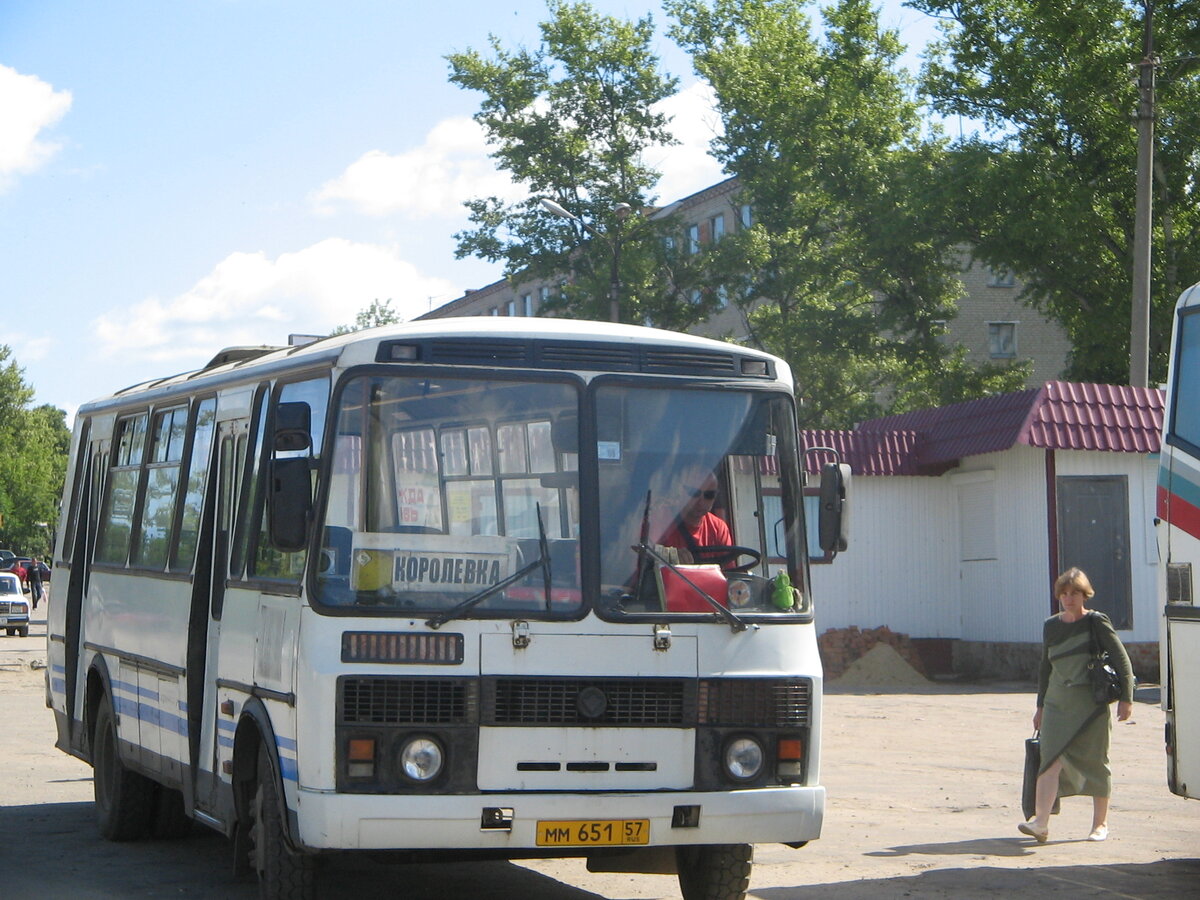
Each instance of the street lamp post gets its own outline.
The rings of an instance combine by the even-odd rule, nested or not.
[[[591,235],[602,240],[608,245],[610,252],[609,307],[609,317],[612,322],[620,322],[620,296],[621,292],[620,271],[621,237],[618,227],[616,234],[605,233],[599,230],[551,199],[541,198],[540,205],[553,215],[576,222]],[[620,223],[632,212],[632,207],[626,203],[619,203],[612,209]]]

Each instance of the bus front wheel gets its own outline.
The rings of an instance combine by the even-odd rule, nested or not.
[[[253,801],[253,823],[251,827],[251,864],[258,877],[259,895],[262,900],[312,900],[316,894],[316,861],[311,855],[297,852],[289,848],[283,828],[282,814],[283,804],[272,770],[266,745],[259,745],[257,761],[257,787]]]
[[[731,844],[727,845],[704,845],[682,846],[676,848],[679,883],[683,900],[743,900],[748,889],[753,860],[753,846],[749,844]]]
[[[94,796],[101,836],[110,841],[128,841],[143,837],[150,825],[156,786],[152,781],[125,767],[120,758],[115,719],[109,697],[106,693],[101,699],[98,707],[93,740]]]

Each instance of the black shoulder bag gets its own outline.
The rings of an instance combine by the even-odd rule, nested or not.
[[[1121,698],[1122,685],[1120,676],[1111,664],[1107,653],[1100,644],[1096,636],[1095,625],[1095,613],[1089,613],[1090,651],[1087,666],[1088,675],[1094,701],[1099,704],[1109,704]]]

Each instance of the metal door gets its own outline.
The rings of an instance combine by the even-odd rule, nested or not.
[[[1129,515],[1127,476],[1063,476],[1056,479],[1059,572],[1075,566],[1085,571],[1097,593],[1087,607],[1106,613],[1116,629],[1126,630],[1132,627]]]

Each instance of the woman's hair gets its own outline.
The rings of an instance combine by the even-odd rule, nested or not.
[[[1087,575],[1080,568],[1072,567],[1061,574],[1055,581],[1053,594],[1055,598],[1061,595],[1065,589],[1077,588],[1083,592],[1087,598],[1093,597],[1095,592]]]

